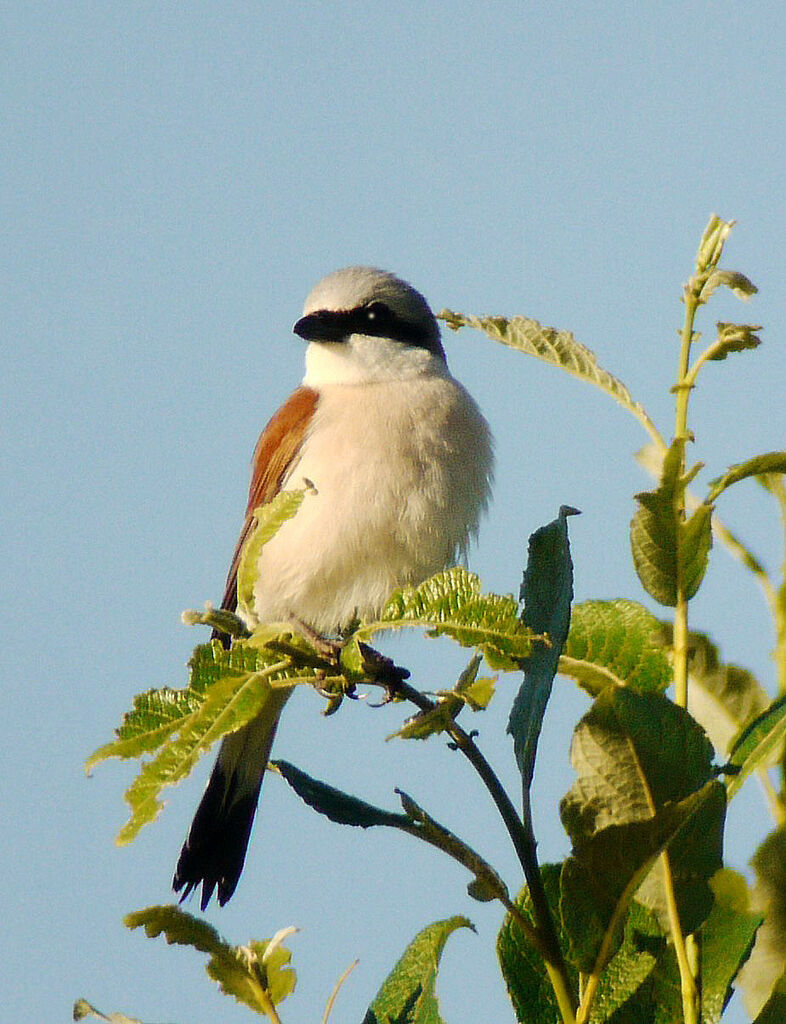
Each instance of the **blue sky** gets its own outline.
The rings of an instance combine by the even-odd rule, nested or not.
[[[709,213],[738,219],[725,262],[753,278],[761,292],[748,307],[720,295],[699,326],[710,337],[715,319],[765,324],[763,348],[706,368],[692,401],[703,482],[751,454],[785,447],[783,327],[786,323],[783,13],[774,4],[352,3],[87,3],[9,4],[3,13],[4,219],[2,377],[2,564],[6,575],[2,867],[6,896],[4,1003],[15,1020],[66,1020],[76,995],[149,1021],[246,1021],[247,1014],[214,993],[197,956],[125,932],[123,914],[169,898],[170,874],[209,767],[170,794],[165,813],[130,849],[112,845],[132,768],[111,764],[86,781],[80,763],[102,743],[140,689],[185,681],[184,663],[200,634],[180,624],[181,609],[219,598],[244,508],[250,455],[261,426],[302,375],[302,344],[290,331],[309,289],[322,274],[351,262],[380,265],[411,280],[437,308],[528,315],[572,332],[633,390],[665,433],[671,430],[681,290]],[[401,835],[357,834],[320,820],[271,777],[237,896],[209,918],[235,943],[296,923],[303,930],[290,943],[300,978],[284,1019],[316,1020],[339,973],[360,956],[333,1019],[357,1020],[409,938],[431,920],[463,911],[479,928],[451,938],[440,988],[446,1021],[514,1019],[494,963],[499,911],[466,898],[462,871]],[[632,570],[627,535],[633,494],[648,484],[631,455],[646,439],[634,420],[590,387],[466,331],[446,338],[451,368],[478,399],[497,436],[496,498],[470,562],[490,590],[517,590],[528,534],[566,503],[584,510],[571,524],[577,598],[627,596],[647,602]],[[387,807],[398,784],[487,855],[516,889],[516,863],[474,777],[440,744],[382,743],[402,714],[353,706],[326,722],[305,692],[286,711],[275,754]],[[691,618],[775,692],[764,601],[742,570],[718,547]],[[570,732],[586,703],[562,680],[549,710],[535,785],[536,823],[543,861],[567,852],[555,805],[572,781],[566,758]],[[727,495],[720,512],[771,568],[782,558],[775,508],[752,482]],[[409,636],[386,645],[424,688],[449,684],[465,660],[445,646]],[[769,825],[753,786],[729,815],[729,860],[741,870]],[[510,679],[479,726],[484,749],[512,790],[517,785],[504,723],[516,681]]]

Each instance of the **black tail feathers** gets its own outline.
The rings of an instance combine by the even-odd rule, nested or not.
[[[202,884],[200,905],[203,912],[206,908],[216,887],[219,905],[223,906],[233,895],[242,871],[263,777],[254,791],[239,794],[235,775],[228,779],[220,763],[216,763],[179,857],[173,880],[173,889],[178,893],[182,888],[181,902]]]

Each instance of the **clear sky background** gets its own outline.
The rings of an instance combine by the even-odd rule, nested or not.
[[[2,14],[3,193],[2,479],[4,608],[1,819],[3,1007],[9,1021],[66,1021],[76,995],[152,1022],[245,1021],[248,1013],[216,993],[197,955],[125,931],[125,913],[170,898],[171,872],[210,765],[169,795],[164,814],[128,849],[113,846],[133,768],[111,762],[84,779],[82,760],[109,737],[136,691],[186,682],[184,662],[203,633],[180,623],[181,610],[219,599],[246,501],[250,455],[261,427],[302,375],[303,344],[290,331],[309,289],[324,273],[351,263],[378,264],[411,280],[437,308],[526,315],[574,332],[670,433],[682,288],[709,213],[738,218],[725,263],[750,275],[761,291],[748,307],[720,294],[700,325],[710,338],[715,319],[763,323],[763,348],[706,368],[692,403],[697,456],[708,464],[699,484],[754,453],[785,447],[786,209],[783,180],[786,17],[777,3],[641,3],[152,3],[7,3]],[[439,988],[449,1024],[514,1020],[493,952],[501,911],[467,898],[463,870],[405,836],[343,829],[317,817],[271,776],[237,896],[207,917],[234,943],[296,923],[303,931],[290,941],[300,983],[281,1013],[289,1022],[318,1020],[337,975],[359,957],[332,1019],[357,1022],[406,942],[426,923],[461,911],[479,927],[450,939]],[[599,391],[467,331],[446,337],[450,367],[478,399],[497,436],[496,498],[470,561],[490,590],[517,590],[528,535],[567,502],[585,513],[570,522],[578,598],[645,597],[631,566],[628,539],[633,494],[649,482],[631,456],[646,439],[637,423]],[[303,691],[286,710],[274,753],[369,800],[394,808],[397,784],[488,856],[515,890],[521,871],[474,775],[441,743],[383,743],[404,712],[353,705],[324,721],[319,700]],[[726,658],[752,668],[773,693],[772,634],[757,586],[717,547],[691,621],[716,636]],[[534,786],[541,860],[568,852],[555,805],[573,780],[567,759],[571,729],[587,704],[571,683],[557,681]],[[720,513],[770,567],[783,558],[774,503],[751,481],[724,497]],[[450,685],[466,656],[417,636],[385,644],[424,688]],[[728,816],[728,860],[741,871],[770,823],[753,785]],[[481,745],[514,793],[517,778],[504,726],[517,679],[510,677],[479,726]]]

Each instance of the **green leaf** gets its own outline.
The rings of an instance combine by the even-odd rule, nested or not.
[[[386,737],[387,740],[396,739],[413,739],[424,740],[434,735],[442,733],[450,728],[462,706],[462,702],[449,699],[442,699],[437,701],[434,708],[419,712],[412,716],[397,730]]]
[[[525,792],[529,791],[533,777],[538,739],[562,648],[568,635],[573,578],[566,518],[576,511],[563,506],[557,519],[535,531],[529,539],[528,561],[521,588],[520,599],[524,604],[522,615],[523,622],[534,632],[548,635],[548,643],[538,643],[524,665],[524,678],[512,706],[506,731],[513,737],[515,758],[521,774]]]
[[[237,583],[238,610],[247,621],[258,622],[255,612],[253,593],[258,574],[259,558],[263,548],[276,534],[283,524],[293,517],[300,507],[307,490],[280,491],[271,501],[254,509],[252,515],[256,523],[243,546],[238,564]]]
[[[706,571],[709,553],[712,547],[712,536],[711,521],[714,507],[707,503],[701,503],[684,523],[680,524],[679,534],[684,560],[683,567],[686,599],[690,600],[697,592],[701,585]]]
[[[200,707],[182,727],[176,739],[166,745],[154,759],[143,764],[137,777],[126,792],[126,800],[131,810],[131,818],[118,834],[116,843],[123,845],[134,840],[143,826],[155,820],[163,807],[158,795],[163,787],[176,784],[189,775],[200,757],[219,739],[263,715],[272,719],[277,718],[288,697],[288,690],[272,689],[269,679],[260,672],[225,676],[214,685]]]
[[[177,783],[188,775],[201,755],[216,741],[261,714],[277,715],[287,698],[291,687],[300,683],[312,683],[318,678],[319,668],[315,666],[293,666],[288,658],[249,642],[235,642],[229,651],[215,641],[196,647],[189,664],[189,686],[181,691],[168,690],[151,691],[136,698],[133,711],[127,713],[114,741],[99,748],[86,762],[86,770],[108,757],[133,758],[158,750],[153,760],[142,762],[139,774],[126,792],[126,799],[132,811],[129,821],[118,834],[117,843],[124,844],[132,841],[143,826],[155,820],[163,806],[159,798],[162,787]]]
[[[591,696],[597,696],[607,685],[624,685],[639,692],[662,692],[670,684],[673,674],[669,657],[663,643],[661,625],[658,619],[642,605],[624,598],[610,601],[588,601],[573,606],[569,634],[559,662],[559,673],[574,678]]]
[[[468,918],[458,915],[448,919],[436,922],[423,929],[412,941],[383,984],[365,1015],[363,1024],[441,1024],[442,1020],[435,989],[437,972],[446,941],[453,932],[464,927],[475,930]]]
[[[716,806],[725,807],[724,789],[718,781],[709,781],[699,790],[677,803],[665,803],[654,816],[601,829],[574,846],[573,852],[563,865],[561,908],[563,923],[570,941],[571,959],[581,971],[600,973],[620,946],[629,902],[659,855],[705,803],[712,801]]]
[[[454,567],[430,578],[417,587],[408,587],[394,591],[377,621],[362,623],[355,636],[365,641],[381,630],[418,626],[426,628],[428,637],[449,636],[463,646],[476,648],[484,653],[489,664],[494,669],[515,670],[520,659],[527,656],[531,649],[531,632],[519,621],[517,604],[512,597],[481,593],[479,578],[461,567]]]
[[[361,644],[355,633],[346,638],[342,644],[340,651],[340,662],[342,671],[348,680],[360,681],[367,678],[366,662]]]
[[[733,797],[751,772],[770,763],[774,755],[778,754],[786,737],[786,694],[773,702],[766,710],[747,725],[740,733],[732,744],[729,759],[730,763],[740,769],[738,773],[729,776],[728,783],[729,798]]]
[[[654,916],[641,905],[633,904],[626,919],[623,943],[601,976],[590,1019],[595,1024],[607,1021],[611,1024],[642,1024],[650,1018],[637,1014],[629,1015],[627,1008],[655,965],[658,950],[663,943]],[[560,1014],[542,955],[527,939],[511,915],[507,915],[499,934],[497,949],[503,975],[518,1020],[523,1024],[562,1024]],[[560,946],[565,951],[568,946],[568,939],[560,918],[560,889],[561,865],[547,864],[540,868],[546,896],[557,926]],[[534,924],[534,915],[528,890],[525,885],[515,902],[526,918]],[[568,960],[567,966],[569,980],[574,991],[578,989],[578,972]],[[641,931],[658,937],[642,941]]]
[[[258,1013],[272,1017],[271,1008],[281,1003],[294,989],[296,981],[295,971],[288,967],[291,955],[279,942],[283,932],[269,940],[253,941],[247,946],[239,947],[228,944],[212,926],[173,905],[150,907],[128,915],[124,922],[131,929],[143,927],[148,937],[156,937],[163,934],[168,944],[186,945],[211,955],[205,968],[208,974],[217,983],[221,990]]]
[[[622,944],[603,972],[590,1017],[593,1024],[638,1024],[649,1023],[654,1017],[648,1012],[641,1012],[641,1006],[647,1004],[646,994],[649,990],[653,972],[657,968],[658,958],[663,956],[666,944],[654,915],[640,904],[634,902],[629,905],[624,927]]]
[[[479,677],[472,684],[461,691],[460,695],[463,700],[471,710],[476,712],[487,708],[494,693],[497,677]]]
[[[475,654],[462,672],[453,690],[444,692],[439,690],[437,695],[454,696],[475,711],[482,710],[487,707],[493,694],[497,678],[479,677],[478,672],[483,659]]]
[[[659,487],[653,491],[639,493],[635,497],[639,504],[630,526],[630,538],[635,569],[644,588],[654,599],[668,606],[676,605],[676,582],[677,534],[675,510],[682,446],[674,442],[670,447],[663,460]]]
[[[560,368],[572,375],[592,384],[608,394],[642,421],[648,418],[641,404],[634,401],[627,387],[617,378],[600,366],[593,352],[575,339],[571,333],[542,325],[535,320],[521,316],[510,318],[495,316],[480,317],[444,310],[437,314],[454,331],[466,326],[478,329],[494,340]]]
[[[679,475],[683,443],[675,440],[664,457],[662,474],[657,490],[636,494],[639,506],[631,522],[630,537],[635,569],[643,587],[659,603],[672,607],[677,601],[678,550],[681,555],[684,591],[687,600],[695,595],[703,579],[712,542],[711,522],[712,506],[705,502],[698,507],[687,521],[678,523],[675,504],[686,483]]]
[[[203,612],[195,609],[185,609],[180,618],[185,625],[205,625],[231,638],[246,639],[252,634],[244,620],[234,612],[222,608],[216,609],[211,602],[205,602]]]
[[[497,950],[503,975],[518,1021],[522,1024],[561,1024],[562,1020],[554,992],[547,973],[542,953],[534,947],[509,913],[505,918],[498,937]],[[560,930],[559,901],[560,864],[541,865],[541,875],[547,900],[552,911],[552,917]],[[529,891],[526,885],[516,898],[515,903],[534,927],[536,922]],[[578,986],[578,976],[568,963],[571,985],[575,992]],[[559,932],[560,944],[564,949],[567,940]]]
[[[751,957],[740,974],[739,982],[744,991],[746,1008],[751,1017],[755,1017],[758,1024],[780,1024],[786,1017],[777,1015],[777,1010],[786,1008],[786,828],[778,828],[765,838],[751,861],[757,880],[753,895],[754,907],[765,914],[764,922],[759,930]]]
[[[602,829],[650,819],[668,804],[677,804],[699,790],[714,777],[711,746],[705,734],[687,712],[659,694],[637,694],[626,688],[610,687],[604,690],[577,726],[571,748],[571,760],[579,778],[560,804],[560,816],[575,848],[579,848]],[[721,865],[722,838],[725,806],[722,786],[717,786],[671,843],[669,855],[679,911],[685,933],[695,931],[708,914],[713,900],[708,880]],[[665,900],[660,877],[660,865],[656,865],[637,893],[637,898],[659,913],[665,913]]]
[[[313,681],[317,675],[317,668],[306,672],[307,679],[303,678],[303,668],[294,669],[276,653],[256,648],[253,642],[236,644],[228,651],[217,641],[196,646],[188,663],[189,685],[181,690],[166,688],[147,691],[134,697],[134,708],[125,714],[122,723],[116,730],[116,739],[95,751],[85,763],[85,771],[89,772],[98,763],[112,757],[126,759],[139,757],[162,747],[170,737],[199,714],[212,687],[226,677],[236,678],[252,673],[262,673],[279,684],[291,678],[293,685],[301,681]]]
[[[159,690],[150,690],[135,696],[133,700],[133,710],[125,714],[122,725],[115,730],[117,739],[97,749],[85,763],[84,770],[88,774],[96,764],[111,757],[126,759],[135,758],[158,749],[182,724],[183,720],[198,709],[202,701],[201,697],[189,689],[179,690],[164,688]]]
[[[734,873],[723,870],[712,879],[715,902],[709,915],[696,934],[699,963],[698,989],[701,995],[700,1024],[717,1024],[730,994],[730,985],[740,965],[748,954],[759,919],[757,915],[748,913],[744,899],[741,906],[739,898],[740,881],[745,889],[744,879],[730,880]],[[626,1006],[624,1016],[611,1018],[614,1024],[671,1024],[682,1019],[681,981],[672,943],[663,941],[660,927],[653,931],[651,919],[637,917],[638,904],[633,903],[630,914],[638,920],[638,943],[658,959],[646,980]]]
[[[770,473],[786,473],[786,451],[778,451],[760,455],[730,467],[723,475],[710,482],[706,503],[713,503],[722,492],[732,485],[745,479]]]
[[[762,919],[760,915],[748,912],[746,905],[740,906],[740,891],[747,897],[747,886],[743,878],[724,868],[710,881],[716,899],[711,912],[699,931],[699,945],[701,952],[701,1024],[717,1024],[732,994],[731,986],[742,965],[748,958]]]

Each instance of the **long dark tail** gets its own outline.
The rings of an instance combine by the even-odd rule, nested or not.
[[[243,869],[247,848],[266,767],[280,714],[289,695],[288,690],[273,691],[262,713],[248,725],[224,739],[216,762],[179,857],[172,884],[176,892],[183,890],[181,901],[202,884],[200,905],[204,912],[217,886],[219,903],[222,907],[233,895]]]

